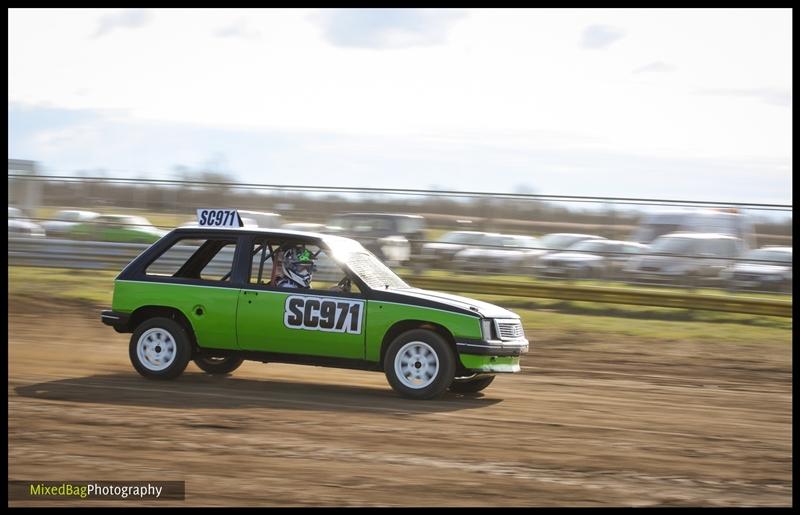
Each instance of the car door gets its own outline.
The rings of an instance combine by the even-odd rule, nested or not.
[[[165,306],[177,309],[185,316],[191,325],[198,345],[205,348],[237,349],[235,320],[237,306],[242,285],[239,278],[233,276],[233,264],[236,256],[238,240],[237,236],[209,235],[203,232],[191,233],[186,232],[165,243],[165,248],[143,265],[141,273],[132,280],[117,281],[115,288],[115,298],[128,299],[133,303],[131,308],[149,305]]]
[[[715,239],[704,240],[701,254],[702,264],[700,268],[703,279],[707,281],[712,281],[717,279],[723,269],[727,266],[728,262],[732,255],[734,244],[733,240]]]
[[[622,273],[622,269],[630,256],[634,247],[621,244],[611,244],[607,246],[608,253],[604,259],[606,266],[607,278],[615,278],[620,277]]]
[[[244,350],[358,359],[364,359],[366,314],[364,296],[359,292],[346,292],[330,290],[345,275],[339,266],[322,251],[317,256],[317,268],[312,281],[312,289],[272,287],[273,269],[277,272],[278,268],[270,254],[277,256],[282,242],[255,239],[250,248],[252,258],[250,277],[240,293],[237,314],[237,337],[239,348]]]

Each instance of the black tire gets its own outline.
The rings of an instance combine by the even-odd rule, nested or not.
[[[447,391],[454,379],[456,363],[456,354],[443,337],[434,332],[424,329],[414,329],[406,332],[394,339],[387,349],[384,359],[384,370],[390,386],[398,393],[403,396],[414,399],[423,400],[432,399],[440,396]],[[419,370],[421,378],[407,376],[401,379],[398,373],[398,368],[402,371],[404,362],[397,356],[401,353],[406,356],[423,356],[414,361],[414,357],[405,362],[408,370]],[[411,384],[418,378],[421,382],[418,387]],[[434,357],[436,363],[434,371],[431,364]],[[418,346],[408,345],[414,342],[420,342]]]
[[[221,374],[219,375],[229,374],[239,368],[244,361],[242,358],[235,356],[220,356],[202,355],[196,355],[193,361],[203,371],[210,374]]]
[[[173,379],[181,375],[185,369],[192,356],[192,348],[191,339],[182,325],[172,319],[161,317],[154,317],[146,320],[138,325],[131,338],[129,346],[129,355],[131,362],[138,373],[146,378],[157,379]],[[142,339],[142,345],[141,354],[139,347],[140,339]],[[166,362],[169,363],[163,368],[159,368]]]
[[[470,378],[455,378],[449,389],[451,392],[458,393],[476,393],[484,389],[490,385],[496,377],[493,375],[484,375]]]

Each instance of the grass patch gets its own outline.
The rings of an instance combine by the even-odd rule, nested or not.
[[[113,294],[114,279],[119,273],[115,271],[74,270],[51,268],[23,267],[14,266],[8,268],[9,280],[9,298],[16,296],[33,297],[41,300],[52,299],[57,299],[80,302],[110,308]]]

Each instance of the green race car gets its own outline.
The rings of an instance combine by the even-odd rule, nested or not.
[[[147,378],[173,379],[181,374],[191,359],[206,373],[228,374],[246,360],[327,366],[384,372],[392,388],[404,396],[419,399],[435,398],[447,391],[466,393],[479,391],[491,384],[495,374],[519,372],[520,355],[529,349],[518,315],[497,306],[458,296],[412,288],[354,240],[330,235],[276,229],[203,227],[175,228],[126,266],[116,279],[111,310],[102,312],[101,321],[122,333],[132,333],[128,353],[135,369]]]

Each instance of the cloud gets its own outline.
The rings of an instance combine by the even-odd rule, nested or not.
[[[748,89],[744,88],[717,88],[713,89],[701,89],[696,92],[702,95],[725,96],[731,96],[757,99],[771,105],[787,107],[791,105],[791,93],[789,90],[777,88],[752,88]]]
[[[103,16],[99,21],[99,25],[97,30],[92,37],[97,38],[104,35],[118,28],[138,28],[147,24],[152,17],[145,9],[131,9]]]
[[[588,49],[599,49],[607,47],[622,38],[626,33],[620,29],[606,25],[592,25],[585,28],[582,34],[581,46]]]
[[[634,74],[653,72],[670,72],[675,71],[676,67],[662,61],[654,61],[638,68],[633,71]]]
[[[221,28],[215,32],[216,37],[228,38],[230,37],[235,38],[237,37],[247,39],[252,39],[260,36],[260,32],[256,29],[248,28],[246,25],[245,20],[239,19],[234,24]]]
[[[333,45],[345,47],[368,48],[403,48],[417,46],[433,46],[445,43],[447,32],[452,23],[464,16],[463,12],[455,10],[409,9],[333,9],[323,11],[315,17],[322,29],[325,39]]]

